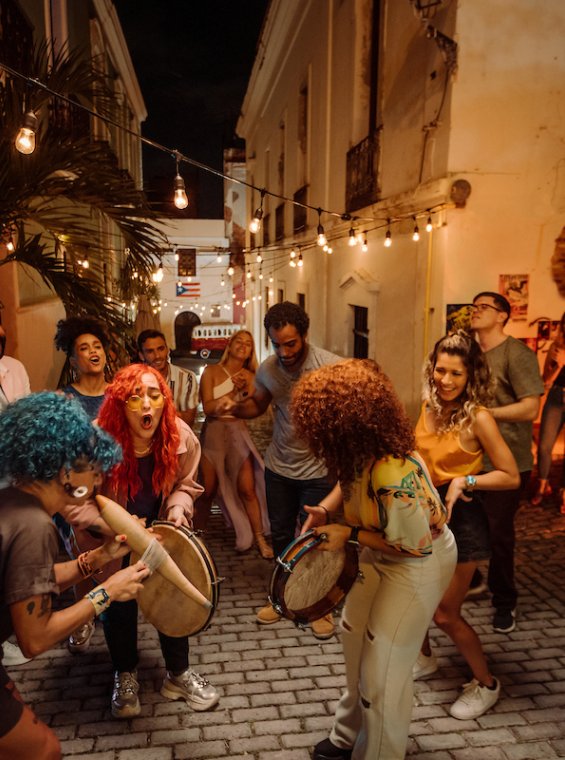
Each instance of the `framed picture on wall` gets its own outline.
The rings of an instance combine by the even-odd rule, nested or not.
[[[446,333],[452,333],[460,329],[470,332],[471,328],[471,304],[446,304]]]
[[[511,320],[527,320],[529,292],[529,275],[525,274],[499,274],[499,293],[507,298],[511,307]]]

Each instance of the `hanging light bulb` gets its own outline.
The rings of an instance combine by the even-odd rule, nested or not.
[[[361,248],[363,252],[367,252],[368,251],[368,247],[367,236],[366,238],[367,233],[365,230],[363,233],[363,242]]]
[[[180,158],[180,154],[175,151],[176,161],[176,175],[174,181],[174,206],[180,210],[187,208],[189,202],[186,192],[184,180],[180,174],[179,168]]]
[[[180,257],[178,252],[175,248],[174,256],[175,262],[178,262]]]
[[[261,190],[260,206],[256,210],[253,218],[250,223],[249,228],[250,232],[254,234],[258,232],[261,227],[261,222],[263,215],[263,201],[266,191],[265,189]]]
[[[89,262],[88,253],[85,253],[84,259],[82,261],[82,266],[84,269],[88,269],[90,265]]]
[[[293,246],[290,252],[290,259],[294,259],[296,256],[297,255],[294,246]]]
[[[333,254],[333,248],[331,246],[327,246],[325,249],[327,254],[329,255]]]
[[[225,285],[225,280],[223,275],[222,274],[221,281],[221,287],[224,287]]]
[[[418,227],[416,218],[414,216],[414,227],[412,236],[412,240],[416,242],[420,239],[419,229]]]
[[[231,258],[230,259],[229,264],[227,270],[227,272],[228,276],[232,277],[234,273],[234,269],[233,264]]]
[[[269,283],[273,283],[274,281],[274,277],[271,275],[269,278]]]
[[[321,247],[327,244],[327,239],[325,233],[324,228],[321,223],[321,219],[322,209],[318,208],[317,210],[319,221],[317,228],[317,245]]]
[[[249,279],[251,279],[252,275],[249,266],[248,266],[246,274],[246,278]]]
[[[236,300],[235,299],[236,297],[235,293],[232,293],[232,299]]]
[[[12,234],[10,232],[10,236],[8,241],[6,245],[7,250],[11,253],[15,250],[15,246]]]
[[[152,275],[152,279],[154,283],[159,283],[163,280],[164,274],[163,266],[162,261],[161,261],[158,267]]]
[[[301,252],[298,257],[297,266],[299,267],[303,267],[303,258]]]
[[[15,139],[15,146],[18,151],[25,155],[29,155],[34,152],[36,145],[36,132],[38,128],[38,119],[34,112],[30,110],[25,114],[22,125]]]
[[[433,227],[431,216],[428,216],[427,222],[425,228],[428,233],[432,231]]]
[[[260,264],[263,260],[263,258],[260,252],[258,252],[256,256],[256,262]]]
[[[216,262],[219,264],[223,263],[222,262],[222,257],[220,253],[218,251],[216,258]]]
[[[261,264],[259,271],[259,280],[263,280],[264,278],[262,271],[262,266]]]
[[[292,256],[289,260],[289,265],[291,268],[295,268],[296,266],[296,262],[295,258],[292,258]]]
[[[388,248],[391,247],[392,243],[392,237],[390,227],[390,219],[391,218],[387,219],[387,230],[385,236],[384,242],[384,246]]]
[[[348,244],[350,247],[354,247],[357,243],[357,239],[355,231],[352,226],[349,231],[349,235]]]

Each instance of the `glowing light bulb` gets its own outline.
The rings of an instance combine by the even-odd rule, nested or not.
[[[246,274],[246,278],[249,279],[251,279],[252,276],[251,271],[248,267]]]
[[[420,237],[418,225],[416,224],[413,231],[412,238],[413,241],[416,242],[420,240]]]
[[[178,171],[174,181],[174,203],[175,207],[181,210],[187,207],[189,202],[188,197],[186,193],[185,184],[184,180]]]
[[[361,248],[363,252],[367,252],[368,250],[368,244],[366,238],[365,238],[361,247]]]
[[[156,270],[152,275],[152,279],[154,283],[159,283],[163,280],[164,274],[163,266],[162,262],[161,262]]]
[[[13,252],[15,249],[15,245],[12,237],[11,235],[6,245],[6,247],[9,252]]]
[[[387,230],[384,241],[384,246],[388,248],[391,247],[392,243],[392,238],[390,230]]]
[[[297,256],[296,251],[294,247],[293,247],[290,252],[290,258],[293,259]]]
[[[232,264],[229,265],[227,271],[228,276],[233,276],[234,272],[234,268]]]
[[[22,126],[18,132],[15,141],[15,146],[18,151],[25,155],[29,155],[34,152],[36,145],[36,133],[38,126],[38,121],[36,116],[33,111],[29,111],[25,114]]]
[[[256,259],[257,263],[261,263],[263,261],[263,257],[262,257],[261,253],[257,253]]]
[[[432,231],[433,227],[432,220],[430,216],[429,216],[427,220],[426,226],[425,228],[428,233]]]
[[[82,266],[84,269],[88,269],[90,265],[89,263],[88,254],[85,254],[85,256],[83,260],[82,261]]]
[[[294,259],[290,259],[289,264],[289,265],[291,268],[295,268],[296,266],[296,261]]]
[[[327,239],[323,227],[320,223],[317,228],[317,245],[321,247],[322,247],[327,244]]]
[[[355,231],[353,228],[350,228],[349,233],[348,245],[353,248],[357,243],[357,239]]]
[[[297,266],[299,267],[303,267],[303,258],[301,252],[298,257]]]

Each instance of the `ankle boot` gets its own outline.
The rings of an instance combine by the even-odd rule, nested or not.
[[[267,559],[273,559],[274,555],[272,548],[270,547],[262,533],[255,533],[255,542],[259,552],[262,558]]]

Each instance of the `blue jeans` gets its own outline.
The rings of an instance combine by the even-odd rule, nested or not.
[[[302,524],[307,516],[303,506],[314,506],[332,490],[335,484],[328,477],[300,480],[284,477],[266,468],[265,475],[267,506],[271,527],[272,542],[275,555],[279,556],[296,535],[298,521]]]

